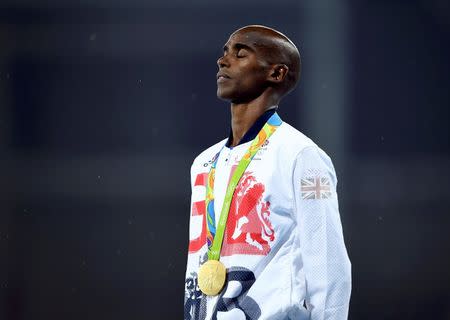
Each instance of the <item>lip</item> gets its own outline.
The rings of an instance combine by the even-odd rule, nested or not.
[[[217,82],[223,82],[229,80],[230,78],[226,73],[222,72],[218,72],[217,75]]]
[[[230,80],[230,78],[222,77],[218,77],[217,82],[219,84],[224,83]]]

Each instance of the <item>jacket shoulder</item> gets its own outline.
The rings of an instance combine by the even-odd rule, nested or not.
[[[199,154],[197,155],[193,161],[192,165],[193,167],[199,164],[203,165],[203,164],[207,163],[212,160],[212,159],[221,149],[225,144],[227,140],[227,138],[226,138],[211,146],[204,150]]]
[[[279,131],[278,139],[282,145],[284,150],[290,150],[295,153],[301,152],[304,149],[308,147],[318,147],[315,142],[308,137],[304,134],[289,124],[285,122],[281,126],[278,131]]]

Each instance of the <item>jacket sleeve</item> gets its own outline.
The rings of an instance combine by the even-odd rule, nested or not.
[[[347,319],[351,289],[351,266],[345,246],[339,213],[336,187],[337,181],[333,165],[329,157],[315,145],[304,149],[298,154],[294,167],[293,178],[295,209],[301,252],[306,284],[306,306],[311,315],[310,320],[342,320]]]

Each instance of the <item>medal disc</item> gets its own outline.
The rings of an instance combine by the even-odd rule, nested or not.
[[[214,260],[208,260],[201,266],[198,272],[198,284],[201,291],[205,294],[209,296],[213,296],[218,294],[222,289],[225,283],[226,272],[226,268],[220,261]]]

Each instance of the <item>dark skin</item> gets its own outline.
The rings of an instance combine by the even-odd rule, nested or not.
[[[272,29],[262,26],[247,26],[236,31],[231,35],[224,47],[224,55],[217,60],[219,70],[217,77],[217,97],[231,102],[231,115],[232,141],[231,146],[236,146],[245,134],[260,116],[269,109],[278,105],[281,100],[295,85],[298,80],[300,68],[300,57],[294,44],[282,34]]]

